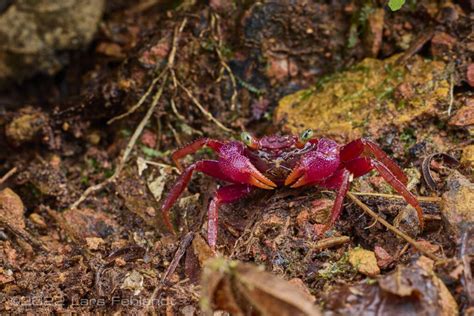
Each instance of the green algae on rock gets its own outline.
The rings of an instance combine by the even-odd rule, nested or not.
[[[375,136],[385,127],[392,124],[398,127],[405,125],[423,115],[436,113],[435,105],[439,103],[447,103],[449,99],[449,84],[446,64],[440,61],[425,60],[418,56],[414,56],[407,65],[401,65],[397,63],[399,54],[385,60],[380,60],[368,58],[346,71],[321,79],[316,87],[299,91],[283,98],[276,109],[274,118],[278,122],[285,120],[285,128],[292,132],[298,132],[305,128],[313,128],[318,134],[342,136],[346,138],[354,138],[367,134]]]

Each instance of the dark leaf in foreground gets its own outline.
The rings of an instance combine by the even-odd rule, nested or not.
[[[213,310],[223,310],[235,315],[322,315],[314,304],[300,288],[265,271],[256,266],[235,261],[228,261],[222,258],[217,258],[210,261],[206,264],[202,280],[202,288],[203,288],[201,305],[204,312],[211,315]]]
[[[442,281],[435,274],[433,270],[433,261],[425,257],[421,257],[416,263],[410,266],[399,266],[396,271],[380,279],[377,284],[371,285],[365,283],[355,286],[344,286],[330,294],[327,303],[328,309],[334,312],[338,315],[403,315],[407,316],[414,315],[458,315],[458,307],[454,299]]]

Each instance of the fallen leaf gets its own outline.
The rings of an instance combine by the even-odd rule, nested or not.
[[[212,314],[212,310],[223,310],[235,315],[247,315],[256,313],[262,315],[321,315],[320,311],[308,297],[308,293],[299,287],[253,265],[236,261],[227,261],[221,257],[208,261],[205,267],[202,280],[203,294],[201,304],[203,311],[208,314]]]
[[[409,266],[399,265],[394,272],[382,277],[376,284],[367,284],[366,282],[353,286],[344,285],[332,290],[325,302],[328,311],[336,315],[362,315],[366,316],[389,315],[402,315],[406,316],[427,315],[441,315],[445,316],[458,315],[458,307],[454,298],[441,280],[435,274],[433,270],[433,260],[421,256],[417,262]]]

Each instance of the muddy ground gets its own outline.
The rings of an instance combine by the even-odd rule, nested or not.
[[[203,310],[222,309],[235,314],[275,314],[300,314],[433,315],[469,314],[474,312],[473,256],[474,252],[473,178],[474,86],[472,1],[407,1],[400,11],[392,12],[384,1],[171,1],[119,1],[106,1],[101,21],[89,46],[52,47],[56,53],[5,49],[11,75],[0,78],[0,298],[2,312],[89,312],[93,311],[144,312],[171,315],[195,315]],[[342,214],[335,226],[323,235],[318,234],[335,199],[334,192],[314,188],[256,191],[246,198],[220,208],[217,253],[232,261],[216,261],[204,268],[206,260],[214,256],[206,242],[207,204],[220,182],[198,173],[170,214],[177,234],[171,234],[163,222],[159,206],[179,174],[169,157],[172,151],[200,137],[235,140],[244,129],[256,135],[300,132],[310,126],[318,137],[332,137],[342,144],[361,136],[373,138],[407,172],[410,190],[420,198],[426,226],[422,232],[412,209],[375,172],[354,181],[350,191],[382,219],[370,217],[354,199],[346,197]],[[184,160],[184,165],[214,155],[205,149]],[[21,4],[7,1],[0,9],[3,15]],[[384,219],[407,235],[400,237],[382,223]],[[41,67],[35,66],[36,54],[43,56]],[[269,275],[246,263],[263,266]]]

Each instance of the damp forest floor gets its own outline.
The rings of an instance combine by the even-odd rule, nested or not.
[[[198,315],[220,309],[231,314],[342,315],[449,315],[474,313],[474,241],[473,186],[474,82],[472,19],[469,14],[470,1],[407,1],[400,11],[391,11],[384,1],[153,1],[108,1],[99,27],[88,49],[66,52],[70,62],[54,76],[40,75],[5,86],[0,91],[0,308],[1,312],[133,312],[166,315]],[[375,171],[353,181],[339,221],[327,233],[318,234],[335,199],[334,192],[315,187],[298,189],[256,190],[240,201],[220,206],[216,254],[207,245],[207,207],[213,194],[222,182],[197,172],[171,212],[175,235],[163,223],[160,205],[179,174],[170,157],[174,150],[202,136],[224,140],[239,139],[242,130],[257,135],[299,133],[310,126],[317,137],[330,137],[343,145],[358,137],[371,137],[403,168],[409,179],[408,188],[420,199],[426,227],[421,231],[414,211]],[[205,147],[182,161],[184,165],[216,155]]]

